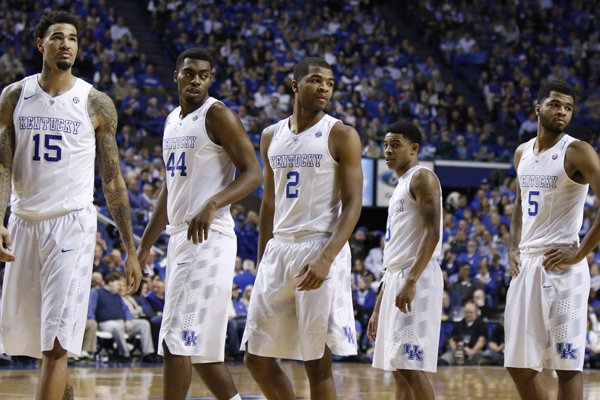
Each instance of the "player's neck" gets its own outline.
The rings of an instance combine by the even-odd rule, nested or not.
[[[550,132],[543,128],[539,128],[536,139],[535,150],[539,152],[546,150],[553,147],[564,135],[564,131],[558,134]]]
[[[413,160],[411,161],[399,168],[395,170],[396,173],[399,178],[400,178],[409,170],[415,166],[419,164],[418,160]]]
[[[38,80],[40,86],[49,96],[54,97],[64,93],[71,89],[75,83],[76,77],[71,74],[71,69],[64,71],[57,69],[52,69],[44,66]]]
[[[321,120],[325,114],[323,111],[310,111],[298,107],[294,111],[290,119],[289,126],[290,130],[295,133],[300,133],[308,129],[313,126]]]

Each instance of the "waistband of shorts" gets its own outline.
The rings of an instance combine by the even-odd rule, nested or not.
[[[412,262],[408,262],[404,263],[398,263],[387,267],[386,272],[393,273],[399,272],[406,269],[410,268],[412,266]]]
[[[189,224],[184,222],[183,224],[173,225],[167,225],[165,230],[168,235],[172,236],[188,230]],[[228,237],[236,239],[235,232],[229,232],[223,229],[220,229],[220,227],[211,225],[208,231],[213,231]]]
[[[523,256],[534,257],[541,256],[547,251],[553,248],[560,247],[568,247],[572,244],[552,244],[554,245],[543,246],[545,247],[531,248],[532,247],[526,248],[520,248],[520,255]]]
[[[323,239],[327,239],[331,237],[331,233],[327,232],[308,232],[299,232],[291,234],[275,234],[273,238],[279,241],[286,242],[296,242],[309,241]]]
[[[55,213],[38,214],[22,213],[19,211],[12,211],[11,215],[27,222],[34,223],[50,220],[54,220],[70,215],[70,214],[79,212],[87,209],[92,211],[97,212],[95,207],[92,202],[88,204],[83,206],[83,207],[60,211]]]

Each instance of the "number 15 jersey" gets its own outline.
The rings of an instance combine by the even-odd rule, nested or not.
[[[181,108],[177,107],[168,116],[165,125],[163,140],[163,160],[166,166],[166,183],[168,191],[167,206],[168,221],[171,226],[175,226],[187,224],[209,198],[229,185],[235,179],[235,166],[223,147],[212,142],[207,133],[205,121],[207,112],[212,105],[219,101],[209,96],[201,107],[182,118],[180,116]],[[217,210],[211,228],[229,236],[234,236],[234,225],[228,205]]]
[[[567,176],[564,167],[565,157],[568,146],[577,139],[565,134],[555,145],[539,154],[534,154],[535,137],[526,143],[523,149],[517,172],[521,192],[522,226],[520,249],[523,252],[537,251],[555,245],[570,245],[574,242],[579,243],[578,233],[582,225],[584,205],[588,191],[588,185],[575,182]]]
[[[338,164],[330,154],[328,144],[331,129],[339,120],[326,114],[319,122],[302,132],[295,134],[289,128],[289,117],[277,123],[267,154],[274,176],[275,209],[274,220],[274,234],[285,237],[298,237],[313,233],[331,233],[341,211],[340,190],[338,171]]]
[[[92,86],[79,78],[67,92],[54,97],[50,96],[39,86],[37,74],[24,78],[22,91],[13,114],[13,121],[15,133],[15,147],[13,163],[11,206],[12,212],[22,217],[38,219],[54,218],[85,207],[93,202],[95,148],[95,133],[87,109],[88,96]]]

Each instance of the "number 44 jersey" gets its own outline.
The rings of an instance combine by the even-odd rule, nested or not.
[[[517,174],[521,192],[522,220],[522,230],[520,248],[524,252],[534,251],[557,245],[570,245],[575,242],[579,243],[578,233],[582,225],[584,205],[588,191],[588,185],[578,183],[569,178],[564,169],[565,157],[568,146],[576,139],[568,135],[564,135],[554,146],[538,154],[534,153],[535,138],[525,144],[519,163]]]
[[[15,141],[12,181],[11,208],[13,213],[26,218],[42,219],[53,218],[85,207],[93,202],[95,147],[95,133],[87,111],[88,96],[92,86],[78,78],[72,88],[57,96],[51,97],[41,88],[38,82],[39,73],[28,77],[24,78],[22,90],[13,114]]]
[[[166,181],[168,192],[167,209],[169,223],[172,227],[187,224],[209,199],[216,193],[221,191],[235,179],[235,166],[223,147],[214,143],[208,136],[205,123],[207,112],[212,105],[219,101],[209,96],[201,107],[181,118],[181,108],[177,107],[168,116],[165,125],[163,140],[163,158],[166,168]],[[233,231],[234,225],[228,205],[217,210],[210,228],[230,236],[234,235]]]
[[[338,171],[338,164],[330,154],[328,144],[331,129],[339,120],[326,114],[320,121],[303,132],[293,133],[289,127],[289,117],[276,124],[274,134],[268,150],[268,159],[274,175],[275,208],[274,223],[274,234],[284,237],[298,237],[313,233],[331,233],[341,211],[340,190]]]

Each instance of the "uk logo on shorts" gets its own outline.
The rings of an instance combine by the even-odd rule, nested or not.
[[[409,360],[422,361],[423,361],[423,351],[420,347],[419,345],[412,345],[409,343],[404,345],[404,351],[407,356]]]
[[[556,346],[557,353],[560,355],[561,359],[572,359],[576,360],[577,358],[577,349],[573,347],[572,343],[557,343]]]
[[[350,327],[348,326],[347,326],[342,327],[342,328],[344,336],[345,336],[350,344],[355,344],[355,339],[352,331]]]
[[[195,331],[186,330],[182,330],[182,339],[184,342],[186,347],[187,346],[196,346],[197,344],[198,337],[196,335]]]

